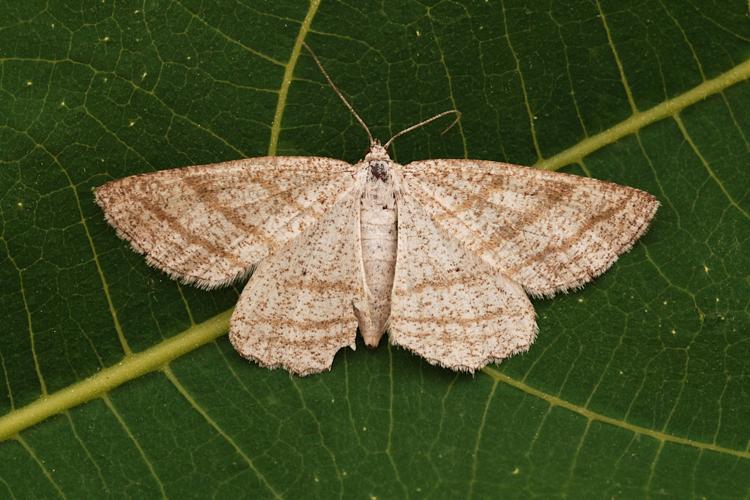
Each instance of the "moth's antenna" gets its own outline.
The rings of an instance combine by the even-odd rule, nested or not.
[[[375,141],[369,129],[366,124],[339,90],[336,86],[311,48],[303,41],[302,44],[310,54],[331,87],[360,124],[365,130],[369,138],[370,144],[373,144]]]
[[[455,113],[457,118],[441,133],[444,134],[451,128],[461,119],[461,112],[456,109],[452,109],[440,113],[404,129],[393,136],[382,146],[387,150],[390,144],[397,138],[411,131],[421,127],[449,114]]]

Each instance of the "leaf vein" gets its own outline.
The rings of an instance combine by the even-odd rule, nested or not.
[[[663,102],[643,112],[639,112],[603,131],[587,138],[551,157],[537,162],[534,167],[550,170],[557,170],[562,167],[578,161],[591,153],[617,141],[625,136],[630,135],[651,124],[666,118],[674,116],[684,109],[712,95],[720,93],[727,88],[750,78],[750,58],[713,79],[706,81],[679,95]]]
[[[318,8],[321,0],[311,0],[309,9],[301,25],[288,61],[284,66],[284,73],[281,86],[278,92],[278,98],[270,135],[268,151],[268,156],[274,156],[277,154],[278,142],[281,130],[281,125],[286,105],[289,89],[293,81],[293,74],[301,51],[302,45],[306,37]]]
[[[162,498],[164,499],[168,498],[162,482],[158,475],[157,475],[152,463],[148,458],[140,444],[119,412],[116,408],[114,404],[108,396],[104,395],[101,399],[112,413],[133,444],[149,471],[152,477],[156,482],[159,488]]]
[[[473,498],[474,494],[474,489],[477,477],[477,468],[479,460],[479,453],[482,437],[486,423],[489,409],[494,398],[499,380],[497,379],[493,379],[493,384],[487,396],[477,433],[473,450],[472,455],[471,473],[469,481],[467,497],[469,499]]]
[[[50,472],[36,454],[29,444],[19,435],[15,437],[16,439],[32,458],[35,461],[45,477],[46,477],[53,487],[57,492],[61,498],[67,498],[63,491],[57,483],[52,476]]]
[[[638,113],[638,109],[635,103],[630,86],[626,77],[623,65],[613,40],[611,32],[604,12],[603,11],[599,0],[596,0],[596,6],[604,29],[607,37],[608,43],[612,52],[620,77],[629,104],[634,115]]]
[[[662,443],[667,442],[711,451],[745,459],[750,459],[750,452],[741,450],[730,449],[713,443],[707,443],[673,435],[627,422],[627,421],[602,414],[552,395],[530,386],[518,380],[508,376],[493,368],[487,367],[481,370],[485,375],[503,382],[521,391],[548,402],[551,407],[557,406],[578,414],[588,419],[601,422],[628,430],[636,434],[650,437]]]
[[[167,366],[162,370],[166,377],[182,396],[203,419],[226,441],[245,462],[258,478],[261,482],[272,494],[276,498],[282,498],[282,496],[278,493],[265,476],[256,466],[253,461],[242,449],[210,416],[198,403],[181,383],[170,367]]]

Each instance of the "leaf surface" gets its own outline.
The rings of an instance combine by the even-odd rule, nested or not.
[[[747,390],[750,353],[750,113],[750,27],[746,2],[613,1],[527,2],[506,0],[455,2],[211,2],[154,0],[137,5],[126,2],[4,2],[0,8],[0,435],[0,495],[12,497],[463,497],[747,497],[750,490],[750,394]],[[381,140],[428,116],[455,107],[464,113],[459,124],[443,136],[433,125],[399,139],[392,150],[398,162],[445,157],[493,159],[592,176],[648,190],[663,203],[650,232],[605,275],[579,292],[535,302],[541,332],[531,351],[471,377],[436,368],[395,347],[340,352],[330,373],[302,379],[250,365],[233,352],[224,334],[240,287],[207,292],[181,286],[146,265],[105,223],[90,190],[110,179],[168,168],[270,154],[311,154],[358,161],[367,146],[365,136],[300,47],[303,40],[315,48],[333,79]]]

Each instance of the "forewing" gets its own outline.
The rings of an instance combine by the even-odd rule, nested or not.
[[[317,221],[334,203],[338,195],[352,185],[354,168],[348,163],[333,159],[313,157],[262,157],[155,172],[112,181],[96,189],[96,201],[104,211],[106,219],[135,250],[146,255],[148,263],[185,282],[209,288],[225,285],[246,275],[258,261]]]
[[[305,375],[329,369],[338,350],[345,346],[355,347],[357,321],[354,308],[366,310],[359,226],[359,201],[362,191],[355,186],[315,225],[298,238],[288,243],[261,263],[244,289],[231,319],[230,339],[236,350],[243,356],[269,368],[282,367],[298,375]]]
[[[621,253],[627,251],[646,230],[658,207],[658,201],[648,193],[632,188],[594,179],[495,162],[467,160],[430,160],[411,163],[403,168],[405,181],[411,186],[415,196],[439,226],[457,238],[486,262],[522,285],[533,296],[549,296],[584,284],[608,269]]]
[[[535,314],[532,306],[521,286],[491,267],[466,249],[434,222],[410,191],[408,186],[404,186],[398,202],[398,247],[390,323],[390,338],[392,343],[406,348],[420,355],[431,363],[457,370],[474,371],[491,362],[495,362],[528,348],[534,340],[536,332]]]

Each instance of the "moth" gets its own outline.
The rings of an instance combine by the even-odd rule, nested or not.
[[[254,158],[154,172],[113,181],[94,190],[109,225],[153,266],[182,282],[211,290],[250,277],[231,317],[229,339],[241,356],[270,368],[281,367],[300,376],[331,369],[335,353],[346,345],[354,349],[357,327],[367,347],[376,347],[387,330],[392,344],[408,349],[433,364],[469,373],[528,349],[537,335],[535,313],[528,296],[546,297],[580,287],[608,269],[645,232],[659,205],[657,199],[644,191],[594,179],[490,161],[459,159],[432,159],[401,165],[389,158],[388,147],[397,136],[455,111],[447,111],[402,131],[381,146],[310,51],[331,86],[367,132],[371,144],[363,160],[354,165],[331,158],[298,156]]]

